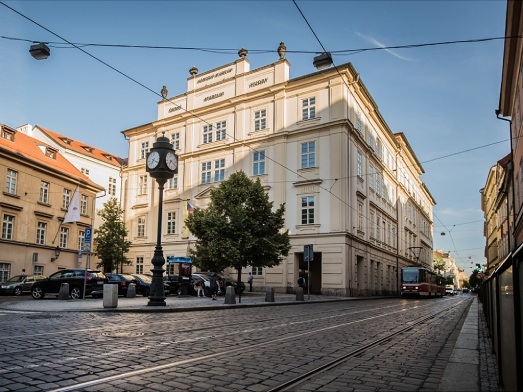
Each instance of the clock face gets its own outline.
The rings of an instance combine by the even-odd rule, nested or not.
[[[166,156],[166,163],[169,169],[172,170],[176,170],[176,169],[178,165],[178,159],[176,155],[172,152],[168,152]]]
[[[147,167],[151,169],[153,169],[158,166],[160,160],[160,156],[158,152],[156,151],[154,151],[150,153],[147,158]]]

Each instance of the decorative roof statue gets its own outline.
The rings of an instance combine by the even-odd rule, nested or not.
[[[248,50],[244,48],[241,48],[238,52],[239,57],[242,59],[243,59],[247,56],[248,52]]]
[[[164,85],[161,91],[162,98],[165,100],[167,98],[168,92],[168,91],[165,85]]]
[[[280,59],[284,59],[286,51],[286,47],[284,43],[285,42],[280,42],[280,44],[277,51],[280,57]]]
[[[194,65],[192,68],[190,68],[189,72],[191,76],[195,76],[198,72],[198,67],[197,69]]]

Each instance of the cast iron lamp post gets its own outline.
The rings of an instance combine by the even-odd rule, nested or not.
[[[152,178],[155,178],[158,184],[159,196],[158,214],[157,241],[152,261],[153,267],[151,271],[153,273],[148,306],[166,306],[163,278],[165,260],[161,244],[162,215],[163,205],[163,197],[164,185],[168,179],[172,178],[178,171],[178,158],[174,151],[173,147],[168,138],[162,135],[158,137],[151,150],[147,155],[146,160],[146,170]]]

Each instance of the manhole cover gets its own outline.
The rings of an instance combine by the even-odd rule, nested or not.
[[[114,331],[112,332],[103,332],[102,335],[107,337],[122,338],[137,337],[145,335],[143,334],[145,333],[137,332],[118,331]]]

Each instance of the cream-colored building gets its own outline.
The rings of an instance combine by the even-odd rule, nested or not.
[[[2,230],[0,240],[0,280],[5,282],[9,277],[19,274],[24,270],[26,274],[48,275],[60,269],[86,266],[86,254],[80,259],[79,250],[83,248],[85,237],[85,229],[90,226],[93,217],[95,195],[103,189],[88,178],[63,157],[57,149],[50,145],[28,136],[6,125],[0,124],[0,176],[4,187],[0,195],[0,216],[2,220]],[[80,190],[79,197],[80,221],[69,223],[62,223],[78,185]]]
[[[133,244],[127,256],[134,262],[126,271],[149,272],[157,236],[158,186],[145,170],[145,157],[157,137],[163,134],[171,140],[179,156],[178,175],[165,186],[161,243],[165,256],[186,256],[191,243],[197,240],[183,227],[188,207],[203,208],[210,202],[210,190],[234,172],[242,170],[253,178],[259,178],[275,205],[286,204],[286,227],[290,230],[292,248],[289,255],[278,267],[253,270],[255,288],[272,287],[279,292],[292,292],[297,285],[298,276],[309,268],[303,257],[304,245],[313,244],[314,258],[310,265],[311,292],[346,296],[390,294],[398,292],[398,268],[416,263],[432,268],[433,221],[432,210],[435,202],[420,177],[424,171],[403,133],[392,133],[355,69],[350,63],[291,79],[290,66],[283,51],[274,63],[252,70],[243,48],[236,61],[200,74],[196,68],[191,68],[186,92],[170,97],[163,91],[164,99],[158,102],[158,120],[122,132],[129,141],[129,160],[123,176],[125,221]]]

